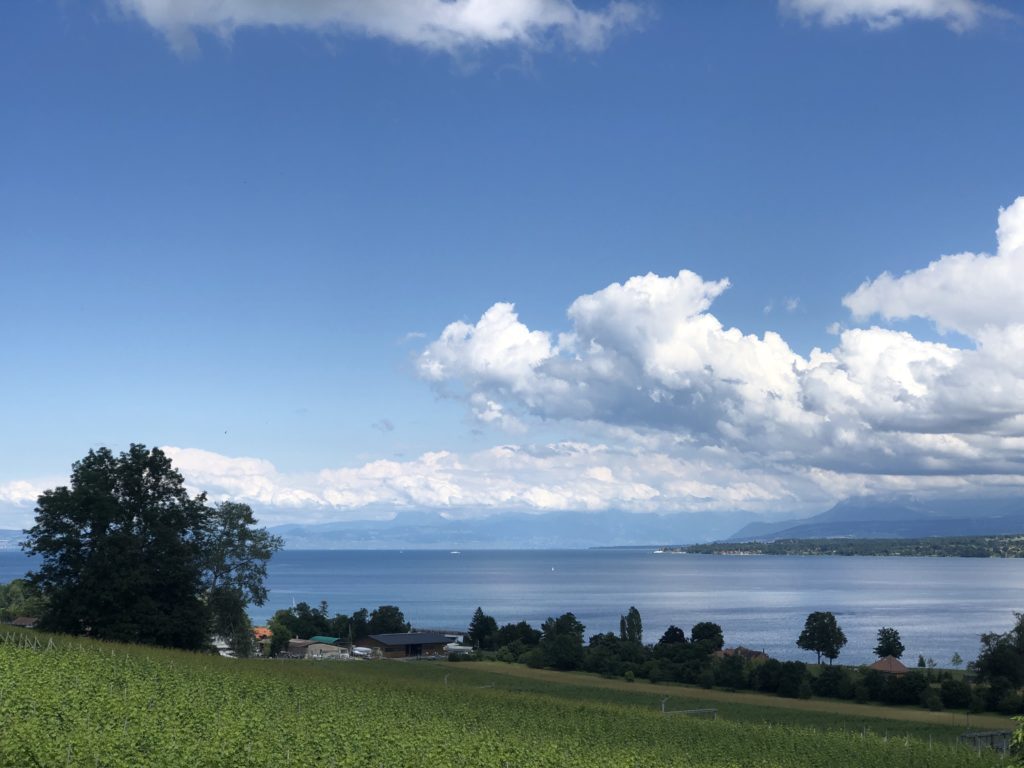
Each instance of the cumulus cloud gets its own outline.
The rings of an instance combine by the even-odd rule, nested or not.
[[[830,26],[853,23],[862,23],[873,29],[889,29],[911,20],[924,20],[944,22],[953,29],[962,30],[975,26],[983,15],[989,11],[987,5],[977,0],[780,0],[780,5],[783,10],[808,21]]]
[[[0,504],[7,504],[17,506],[27,506],[34,505],[38,497],[44,489],[44,486],[39,485],[25,481],[13,481],[0,484]]]
[[[346,33],[386,39],[399,44],[450,52],[467,48],[501,45],[537,46],[553,37],[559,37],[570,46],[585,50],[600,50],[613,32],[636,23],[642,14],[639,6],[629,1],[614,0],[596,9],[581,9],[571,0],[217,0],[110,0],[126,12],[136,15],[167,36],[172,45],[180,50],[196,47],[195,32],[202,29],[225,37],[244,27],[292,27],[327,33]]]
[[[915,475],[1020,474],[1024,465],[1020,449],[1024,435],[1024,197],[1001,214],[997,255],[948,257],[917,273],[867,283],[845,301],[856,313],[894,317],[917,314],[971,334],[977,343],[970,350],[916,338],[907,332],[879,327],[839,329],[835,347],[800,355],[776,332],[759,336],[723,325],[709,310],[729,284],[725,279],[709,281],[685,269],[674,276],[641,275],[576,299],[568,309],[569,329],[562,333],[528,328],[508,303],[493,305],[476,324],[453,323],[423,351],[418,362],[420,372],[446,395],[463,398],[484,421],[544,419],[594,424],[677,435],[698,445],[734,451],[759,461],[848,473]]]
[[[921,269],[896,277],[887,272],[862,284],[858,289],[844,298],[843,302],[859,319],[877,315],[889,320],[915,316],[930,319],[941,329],[957,331],[975,339],[991,334],[993,329],[1024,323],[1024,195],[999,213],[995,255],[969,252],[944,256]]]

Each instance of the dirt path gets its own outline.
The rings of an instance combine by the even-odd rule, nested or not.
[[[931,712],[930,710],[857,703],[832,699],[816,698],[808,700],[783,698],[771,695],[751,692],[732,692],[673,684],[654,684],[639,680],[631,683],[624,680],[603,678],[589,673],[553,671],[497,662],[480,662],[472,665],[474,669],[501,676],[523,678],[555,684],[585,686],[634,693],[647,693],[665,695],[675,689],[682,696],[762,707],[831,713],[843,717],[863,717],[946,726],[952,725],[980,730],[1013,730],[1016,724],[1009,718],[991,714],[966,716],[963,712]]]

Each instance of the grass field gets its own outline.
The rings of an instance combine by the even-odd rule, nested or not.
[[[939,742],[956,731],[949,725],[867,717],[846,722],[837,714],[709,696],[708,692],[674,686],[649,686],[493,664],[458,663],[242,661],[151,649],[21,634],[0,637],[0,766],[150,766],[343,766],[497,768],[517,766],[745,766],[885,766],[982,766],[1002,764],[996,755],[971,753]],[[670,708],[712,703],[722,715],[716,721],[662,715],[659,702],[668,694]],[[881,722],[894,725],[887,737]],[[26,645],[28,635],[41,641]]]

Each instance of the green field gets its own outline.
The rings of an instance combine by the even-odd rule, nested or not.
[[[0,636],[0,764],[6,766],[363,766],[459,766],[830,766],[980,766],[1002,764],[995,754],[976,754],[944,743],[962,728],[936,722],[846,716],[822,710],[763,706],[744,699],[710,698],[701,689],[633,684],[590,677],[539,672],[500,664],[371,662],[234,661],[208,656],[19,633]],[[719,708],[717,721],[661,714],[660,701],[669,695],[669,710],[696,703]]]

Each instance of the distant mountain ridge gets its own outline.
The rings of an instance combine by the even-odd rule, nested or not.
[[[839,502],[827,511],[813,517],[772,522],[751,522],[729,537],[725,541],[774,541],[782,539],[858,538],[925,538],[930,537],[999,535],[1024,533],[1024,499],[1016,498],[986,499],[954,499],[922,500],[911,498],[884,498],[858,497]]]
[[[25,537],[21,529],[0,529],[0,551],[18,550],[20,543]]]
[[[440,513],[424,511],[403,511],[392,520],[374,521],[365,520],[307,525],[297,524],[273,526],[271,532],[283,537],[287,549],[548,549],[661,544],[671,542],[694,542],[718,539],[755,518],[752,513],[746,512],[659,515],[648,513],[627,513],[619,511],[585,512],[555,512],[543,514],[508,513],[482,518],[452,520],[442,517]]]

